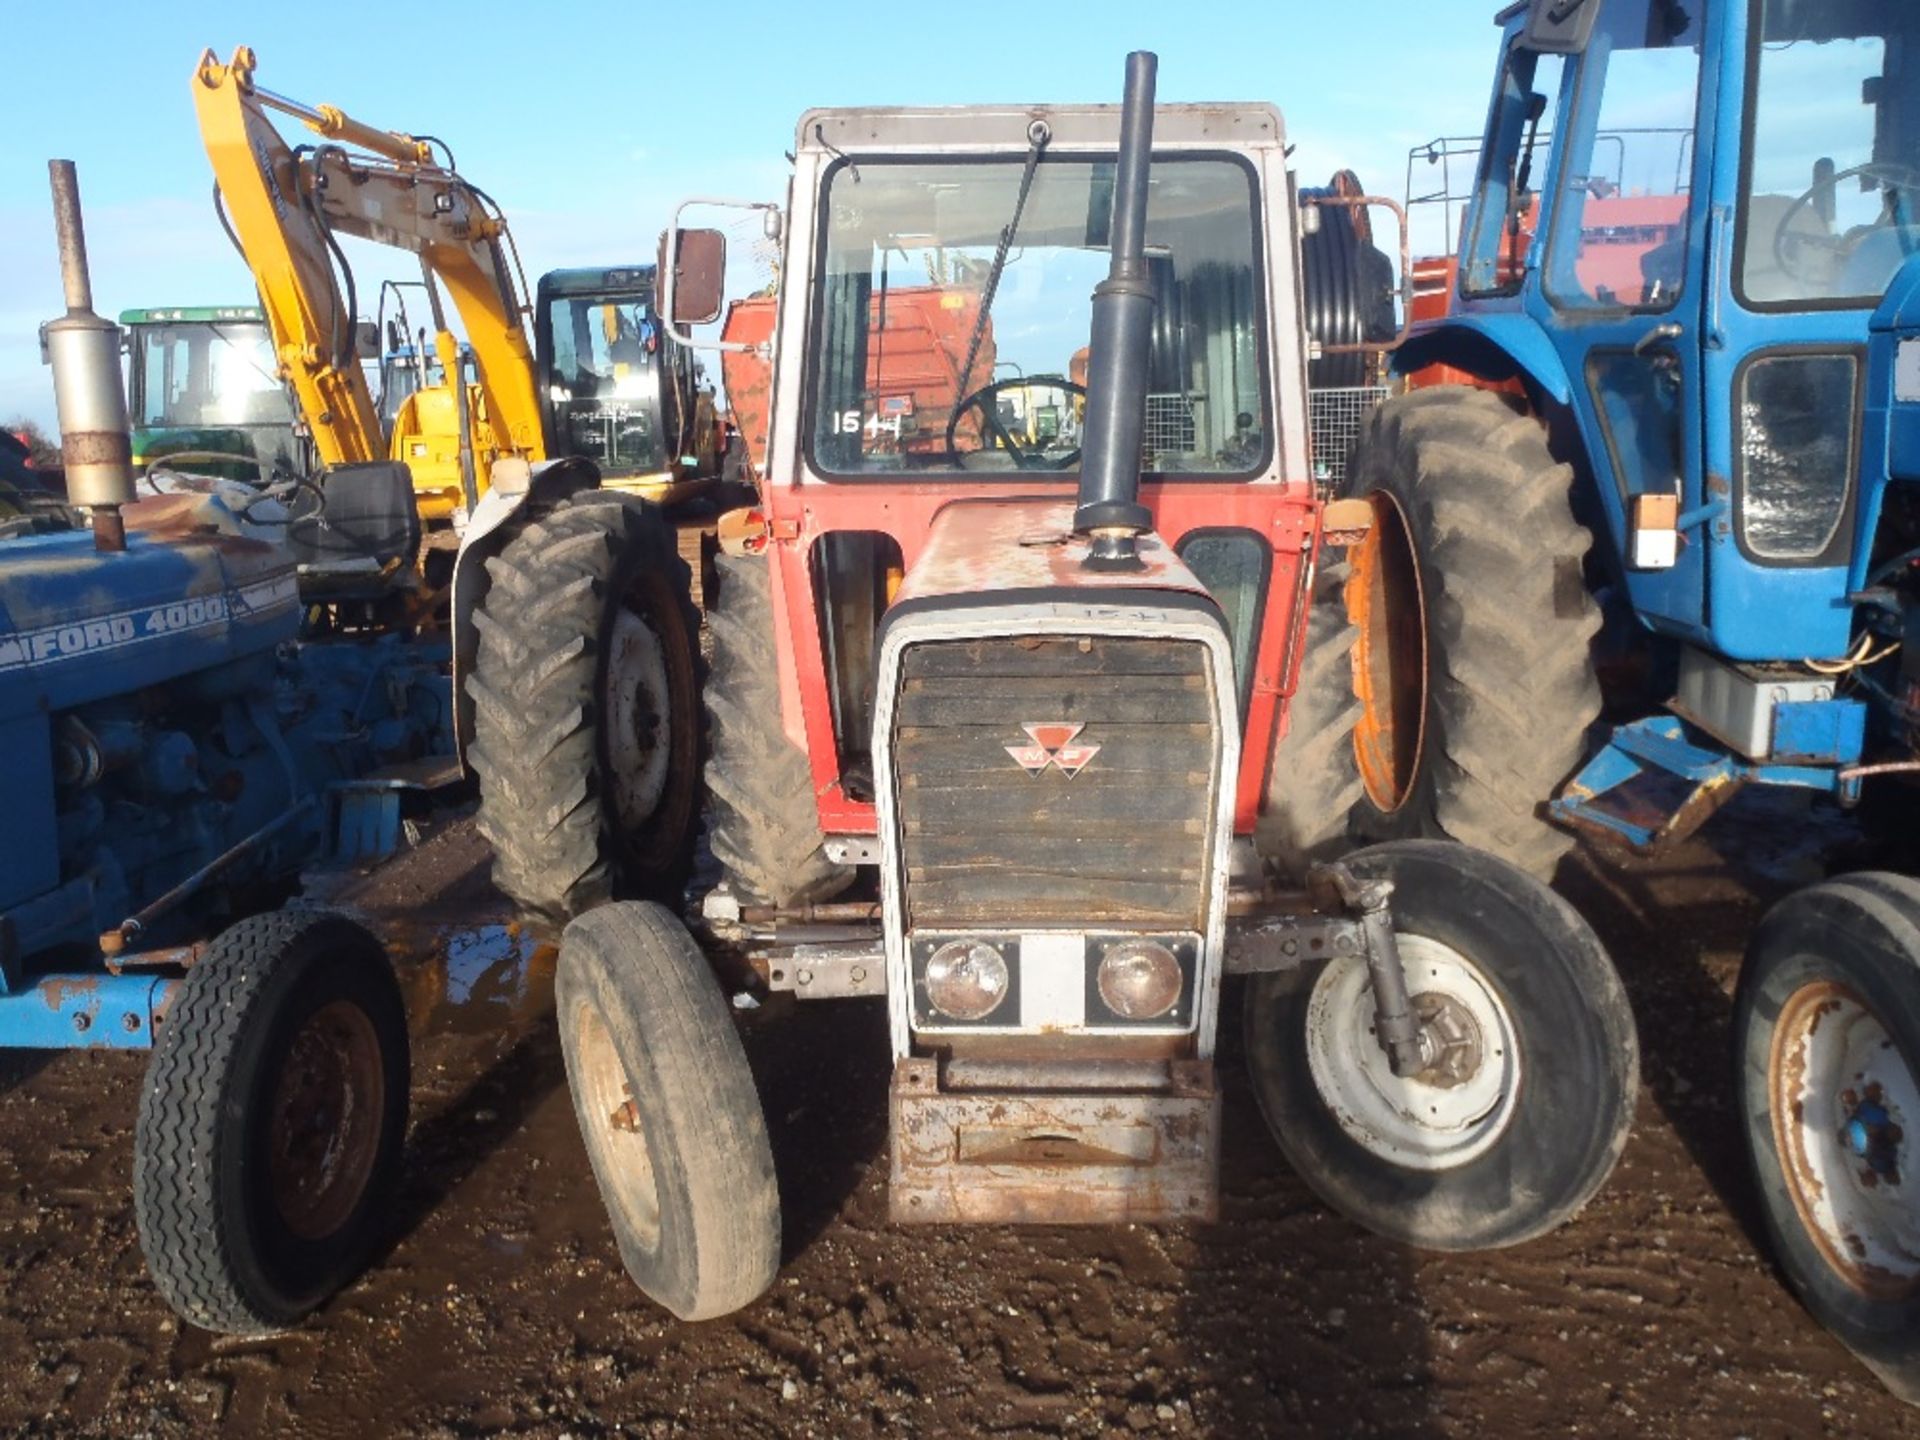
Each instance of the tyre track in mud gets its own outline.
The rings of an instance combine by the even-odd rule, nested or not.
[[[686,1326],[644,1301],[624,1278],[575,1130],[549,1013],[552,953],[506,924],[470,823],[451,826],[344,896],[395,948],[418,1029],[413,1141],[391,1253],[303,1329],[264,1341],[218,1340],[174,1321],[144,1276],[127,1187],[141,1058],[77,1052],[0,1067],[0,1432],[61,1434],[532,1435],[1648,1435],[1920,1435],[1920,1414],[1899,1405],[1799,1310],[1758,1248],[1730,1100],[1726,1027],[1738,954],[1765,901],[1815,875],[1811,856],[1847,839],[1789,806],[1749,806],[1747,841],[1725,853],[1736,818],[1657,865],[1578,863],[1563,884],[1617,954],[1641,1028],[1645,1070],[1635,1136],[1615,1177],[1576,1222],[1540,1242],[1488,1256],[1421,1256],[1375,1240],[1329,1212],[1286,1170],[1260,1121],[1239,1062],[1236,1005],[1223,1018],[1225,1190],[1218,1224],[1167,1228],[902,1229],[887,1222],[885,1195],[886,1038],[883,1010],[872,1002],[797,1008],[784,998],[742,1017],[782,1176],[786,1263],[771,1293],[737,1317]]]

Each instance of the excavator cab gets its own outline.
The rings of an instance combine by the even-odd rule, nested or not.
[[[656,308],[653,265],[609,269],[574,269],[549,272],[538,281],[535,311],[535,364],[544,392],[543,416],[548,456],[591,460],[608,486],[651,494],[688,476],[713,474],[716,442],[712,391],[689,350],[667,344]]]

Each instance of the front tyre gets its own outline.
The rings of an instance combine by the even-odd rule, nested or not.
[[[1252,978],[1245,999],[1246,1051],[1253,1084],[1269,1127],[1294,1171],[1330,1206],[1377,1233],[1423,1248],[1461,1251],[1514,1245],[1554,1229],[1579,1211],[1611,1173],[1627,1138],[1638,1079],[1637,1038],[1624,990],[1598,939],[1572,909],[1544,885],[1485,853],[1443,842],[1400,841],[1356,852],[1345,861],[1357,875],[1393,880],[1392,917],[1415,1011],[1436,1043],[1434,1060],[1417,1076],[1395,1077],[1374,1035],[1374,1001],[1364,957],[1349,957]]]
[[[1850,1347],[1904,1401],[1920,1403],[1920,1208],[1911,1192],[1920,1154],[1909,1141],[1920,1113],[1920,881],[1887,874],[1855,874],[1792,894],[1767,913],[1749,946],[1735,1003],[1736,1082],[1747,1145],[1773,1248],[1790,1286],[1816,1319]]]
[[[768,1135],[754,1081],[722,993],[702,954],[682,925],[662,906],[635,902],[605,906],[570,924],[563,937],[555,984],[557,1015],[574,1111],[623,1261],[640,1290],[682,1319],[706,1319],[732,1313],[757,1299],[774,1281],[780,1254],[779,1198]]]
[[[380,1239],[399,1176],[407,1117],[410,1061],[404,1007],[397,981],[380,944],[361,927],[337,915],[316,911],[279,913],[246,919],[225,931],[189,972],[162,1026],[144,1083],[135,1136],[133,1197],[141,1245],[158,1289],[181,1317],[206,1329],[247,1336],[281,1331],[337,1291],[363,1268]]]

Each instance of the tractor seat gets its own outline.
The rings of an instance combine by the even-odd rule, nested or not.
[[[409,584],[421,541],[421,524],[410,472],[403,462],[381,461],[335,466],[301,489],[292,501],[288,533],[303,596],[316,599],[376,598]]]

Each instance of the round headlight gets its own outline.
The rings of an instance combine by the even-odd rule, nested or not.
[[[995,947],[979,940],[957,940],[941,945],[929,959],[925,977],[929,999],[936,1010],[954,1020],[979,1021],[994,1012],[1005,999],[1011,984],[1006,961]]]
[[[1152,940],[1129,940],[1113,945],[1104,955],[1097,970],[1097,987],[1103,1003],[1115,1014],[1128,1020],[1150,1020],[1171,1012],[1181,997],[1184,980],[1178,959],[1168,947]]]

